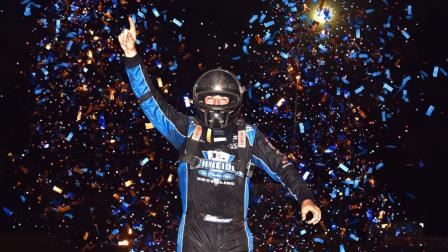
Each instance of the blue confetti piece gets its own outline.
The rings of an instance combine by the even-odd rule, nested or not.
[[[433,70],[433,74],[432,75],[433,77],[437,77],[438,75],[439,67],[437,66],[435,66]]]
[[[108,61],[111,62],[116,58],[116,54],[114,52],[113,55],[112,53],[110,57],[109,55]]]
[[[359,237],[355,236],[357,235],[351,234],[350,234],[349,238],[356,241],[359,241]]]
[[[337,194],[337,192],[336,188],[333,188],[331,195],[332,200],[333,199],[336,198]]]
[[[11,216],[13,215],[13,212],[9,209],[7,207],[3,207],[3,210],[6,215]]]
[[[305,132],[304,125],[303,123],[299,123],[300,134],[301,132],[303,134]]]
[[[176,70],[178,65],[177,66],[177,61],[176,60],[172,63],[174,64],[170,66],[169,69],[171,71],[172,71]]]
[[[353,184],[353,188],[358,188],[359,182],[358,178],[357,180],[356,178]]]
[[[30,16],[31,14],[30,4],[28,4],[25,8],[23,15],[24,13],[24,16]]]
[[[99,119],[100,129],[104,130],[105,128],[105,119],[104,114],[101,114],[99,117]]]
[[[388,69],[386,69],[386,76],[389,80],[390,78],[390,70]]]
[[[252,37],[248,36],[244,39],[244,44],[248,45],[250,41],[250,38]]]
[[[75,194],[73,192],[69,192],[65,194],[64,197],[68,199],[72,199],[73,198]]]
[[[118,229],[114,229],[112,232],[113,235],[117,235],[119,232],[119,230]]]
[[[361,59],[368,58],[368,55],[363,53],[361,55],[360,53],[358,57]]]
[[[48,75],[49,72],[48,71],[46,68],[41,68],[41,70],[44,75]]]
[[[144,13],[140,11],[138,11],[137,14],[140,18],[144,19],[145,17]]]
[[[408,20],[412,18],[412,7],[413,6],[409,5],[407,7],[407,14],[408,14],[407,18]]]
[[[264,20],[266,16],[266,14],[263,14],[260,16],[259,23],[262,23]]]
[[[149,162],[149,158],[147,157],[144,158],[144,159],[140,161],[140,165],[143,166]]]
[[[73,132],[70,132],[66,138],[67,141],[70,142],[73,136]]]
[[[42,93],[43,92],[43,88],[37,88],[39,89],[35,89],[34,93],[37,95]]]
[[[340,244],[339,248],[339,252],[345,252],[345,249],[343,244]]]
[[[359,39],[361,35],[360,34],[361,32],[359,28],[358,29],[357,27],[355,36],[358,40]]]
[[[264,25],[266,28],[271,26],[276,22],[272,21],[270,21],[265,23],[264,24]]]
[[[70,213],[65,213],[64,216],[70,218],[68,219],[73,219],[74,215]]]
[[[435,109],[433,105],[430,105],[427,110],[426,115],[427,116],[431,116],[431,115],[434,110]]]
[[[346,186],[344,194],[345,196],[349,196],[350,194],[350,189],[351,188],[347,187]]]
[[[409,99],[407,97],[407,90],[403,90],[403,93],[402,98],[405,102],[409,102]]]
[[[242,49],[244,54],[248,55],[248,50],[246,45],[243,45]]]
[[[316,237],[314,238],[314,242],[322,244],[324,243],[324,240],[320,238]]]
[[[385,111],[382,111],[381,113],[382,121],[385,122],[387,120]]]
[[[377,71],[371,74],[373,75],[371,76],[376,77],[378,76],[382,73],[379,71]]]
[[[382,87],[390,92],[392,92],[393,88],[393,87],[386,83],[385,83],[382,85],[384,86]]]
[[[440,67],[439,69],[445,77],[448,75],[448,74],[444,69]]]
[[[411,80],[411,77],[410,76],[406,76],[402,81],[402,83],[398,91],[398,93],[403,89],[409,80]]]
[[[70,51],[72,44],[73,46],[73,42],[74,41],[70,40],[67,45],[66,48],[67,51]]]
[[[25,196],[21,195],[20,194],[20,198],[22,202],[23,204],[26,200]]]
[[[152,8],[152,11],[155,17],[159,17],[160,15],[157,9],[156,8]]]
[[[361,86],[355,90],[355,93],[358,94],[364,90],[364,86],[363,85]]]
[[[56,33],[59,33],[61,23],[59,19],[57,19],[56,22]]]
[[[254,14],[256,15],[253,15],[249,21],[249,23],[253,23],[255,20],[256,22],[256,20],[258,17],[258,15]]]
[[[401,33],[406,39],[409,39],[410,37],[409,33],[408,33],[404,30],[402,30]]]
[[[160,70],[162,67],[162,65],[160,61],[159,60],[155,60],[156,67],[157,66]]]
[[[318,46],[322,53],[323,52],[327,52],[327,48],[321,44],[318,45]]]
[[[263,105],[262,109],[264,113],[271,113],[273,111],[270,107],[264,106]]]
[[[344,172],[348,172],[349,170],[348,166],[347,168],[343,163],[340,163],[338,167],[339,168],[343,170]]]
[[[263,43],[264,42],[270,38],[271,34],[268,32],[267,31],[265,35],[262,39]]]
[[[280,52],[280,56],[285,59],[288,59],[289,55],[288,53]]]
[[[304,229],[303,229],[300,231],[300,235],[303,235],[307,233],[308,232]]]
[[[178,20],[175,18],[171,21],[179,27],[183,26],[182,25],[182,22]]]
[[[289,26],[288,26],[284,28],[286,29],[285,30],[289,32],[293,32],[293,28]]]
[[[270,86],[270,84],[269,83],[265,83],[260,86],[263,88],[269,88]]]
[[[366,12],[364,13],[368,14],[372,13],[376,10],[372,9],[368,9],[364,11]]]
[[[103,177],[104,175],[104,173],[100,171],[96,171],[96,175],[100,177]]]
[[[384,164],[382,162],[378,164],[375,168],[377,170],[378,170],[384,166]]]
[[[343,181],[344,184],[349,185],[353,185],[354,183],[355,182],[350,179],[347,179]]]

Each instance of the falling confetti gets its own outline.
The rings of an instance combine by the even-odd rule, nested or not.
[[[375,137],[388,128],[403,106],[417,107],[428,121],[441,111],[414,92],[414,86],[428,78],[447,78],[446,65],[424,65],[416,72],[407,72],[401,52],[389,49],[391,44],[414,45],[414,6],[397,1],[299,1],[267,1],[248,17],[239,45],[220,47],[220,61],[230,65],[245,64],[251,71],[234,70],[246,86],[245,119],[262,129],[273,143],[294,159],[303,177],[314,189],[323,212],[323,221],[313,228],[300,222],[299,207],[286,197],[287,191],[260,172],[255,172],[249,224],[254,233],[256,247],[263,251],[284,248],[293,251],[332,248],[342,250],[370,251],[378,247],[383,239],[414,232],[415,228],[404,228],[399,224],[406,214],[399,205],[400,199],[378,184],[377,174],[388,167],[388,161],[374,154],[389,146],[382,146]],[[33,21],[32,38],[29,42],[34,60],[22,73],[29,79],[36,106],[31,119],[31,144],[22,152],[8,155],[14,171],[14,195],[20,203],[1,206],[3,214],[13,228],[19,230],[29,214],[37,212],[43,224],[34,226],[35,230],[67,236],[77,248],[88,250],[97,247],[125,247],[132,251],[174,251],[181,213],[176,171],[176,153],[142,113],[125,77],[121,51],[116,37],[126,27],[127,15],[131,15],[139,33],[137,44],[157,85],[169,101],[184,112],[191,113],[189,93],[177,97],[175,87],[183,84],[178,78],[182,67],[196,54],[188,49],[188,26],[185,11],[172,11],[175,3],[136,1],[51,1],[41,4],[26,0],[21,2],[24,18]],[[196,76],[207,67],[197,64]]]

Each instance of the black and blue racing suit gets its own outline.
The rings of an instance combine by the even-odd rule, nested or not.
[[[223,129],[210,129],[197,123],[193,118],[178,112],[169,104],[165,100],[151,81],[146,71],[142,57],[138,55],[131,58],[125,58],[126,71],[132,88],[145,114],[155,127],[176,149],[180,151],[189,137],[195,137],[199,144],[195,154],[201,158],[199,163],[194,167],[181,160],[178,169],[179,183],[182,205],[182,216],[178,231],[177,246],[177,252],[204,251],[224,251],[228,252],[253,251],[253,238],[247,222],[247,213],[249,198],[249,188],[250,178],[236,168],[239,141],[237,126],[233,125]],[[286,156],[273,147],[261,132],[257,131],[256,126],[246,125],[247,144],[251,145],[250,162],[268,173],[270,177],[283,185],[300,204],[305,199],[313,199],[313,195],[295,167],[288,160]]]

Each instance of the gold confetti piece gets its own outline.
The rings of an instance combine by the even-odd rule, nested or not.
[[[154,127],[155,126],[151,123],[145,123],[145,128],[148,129],[153,129]]]
[[[53,190],[59,193],[62,193],[63,191],[63,190],[56,186],[55,187],[54,185]]]
[[[129,180],[125,182],[125,186],[128,187],[134,184],[135,183],[131,180]]]
[[[163,87],[163,83],[161,78],[159,76],[156,80],[158,84],[158,85],[161,89]]]
[[[81,111],[78,111],[76,121],[79,121],[81,119],[82,113]]]
[[[127,240],[122,240],[124,241],[119,241],[118,244],[118,246],[128,246],[129,245],[129,241]]]
[[[150,211],[149,214],[154,217],[155,216],[157,215],[157,212],[153,211]]]
[[[286,99],[282,98],[276,103],[277,107],[280,107],[282,104],[283,106],[283,104],[285,100]]]
[[[83,240],[87,240],[89,236],[89,232],[85,231],[87,232],[84,233]]]
[[[173,176],[174,175],[170,174],[167,180],[170,184],[172,181]]]
[[[128,228],[128,233],[129,235],[133,234],[133,230],[130,228]]]

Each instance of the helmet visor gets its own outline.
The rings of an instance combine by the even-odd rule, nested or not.
[[[205,107],[210,110],[232,110],[236,108],[241,104],[241,100],[240,96],[236,94],[231,92],[221,91],[203,91],[196,94],[196,97],[195,101],[199,107]],[[223,105],[206,104],[206,98],[210,96],[211,97],[217,96],[218,95],[222,97],[226,97],[230,100],[227,104]]]

